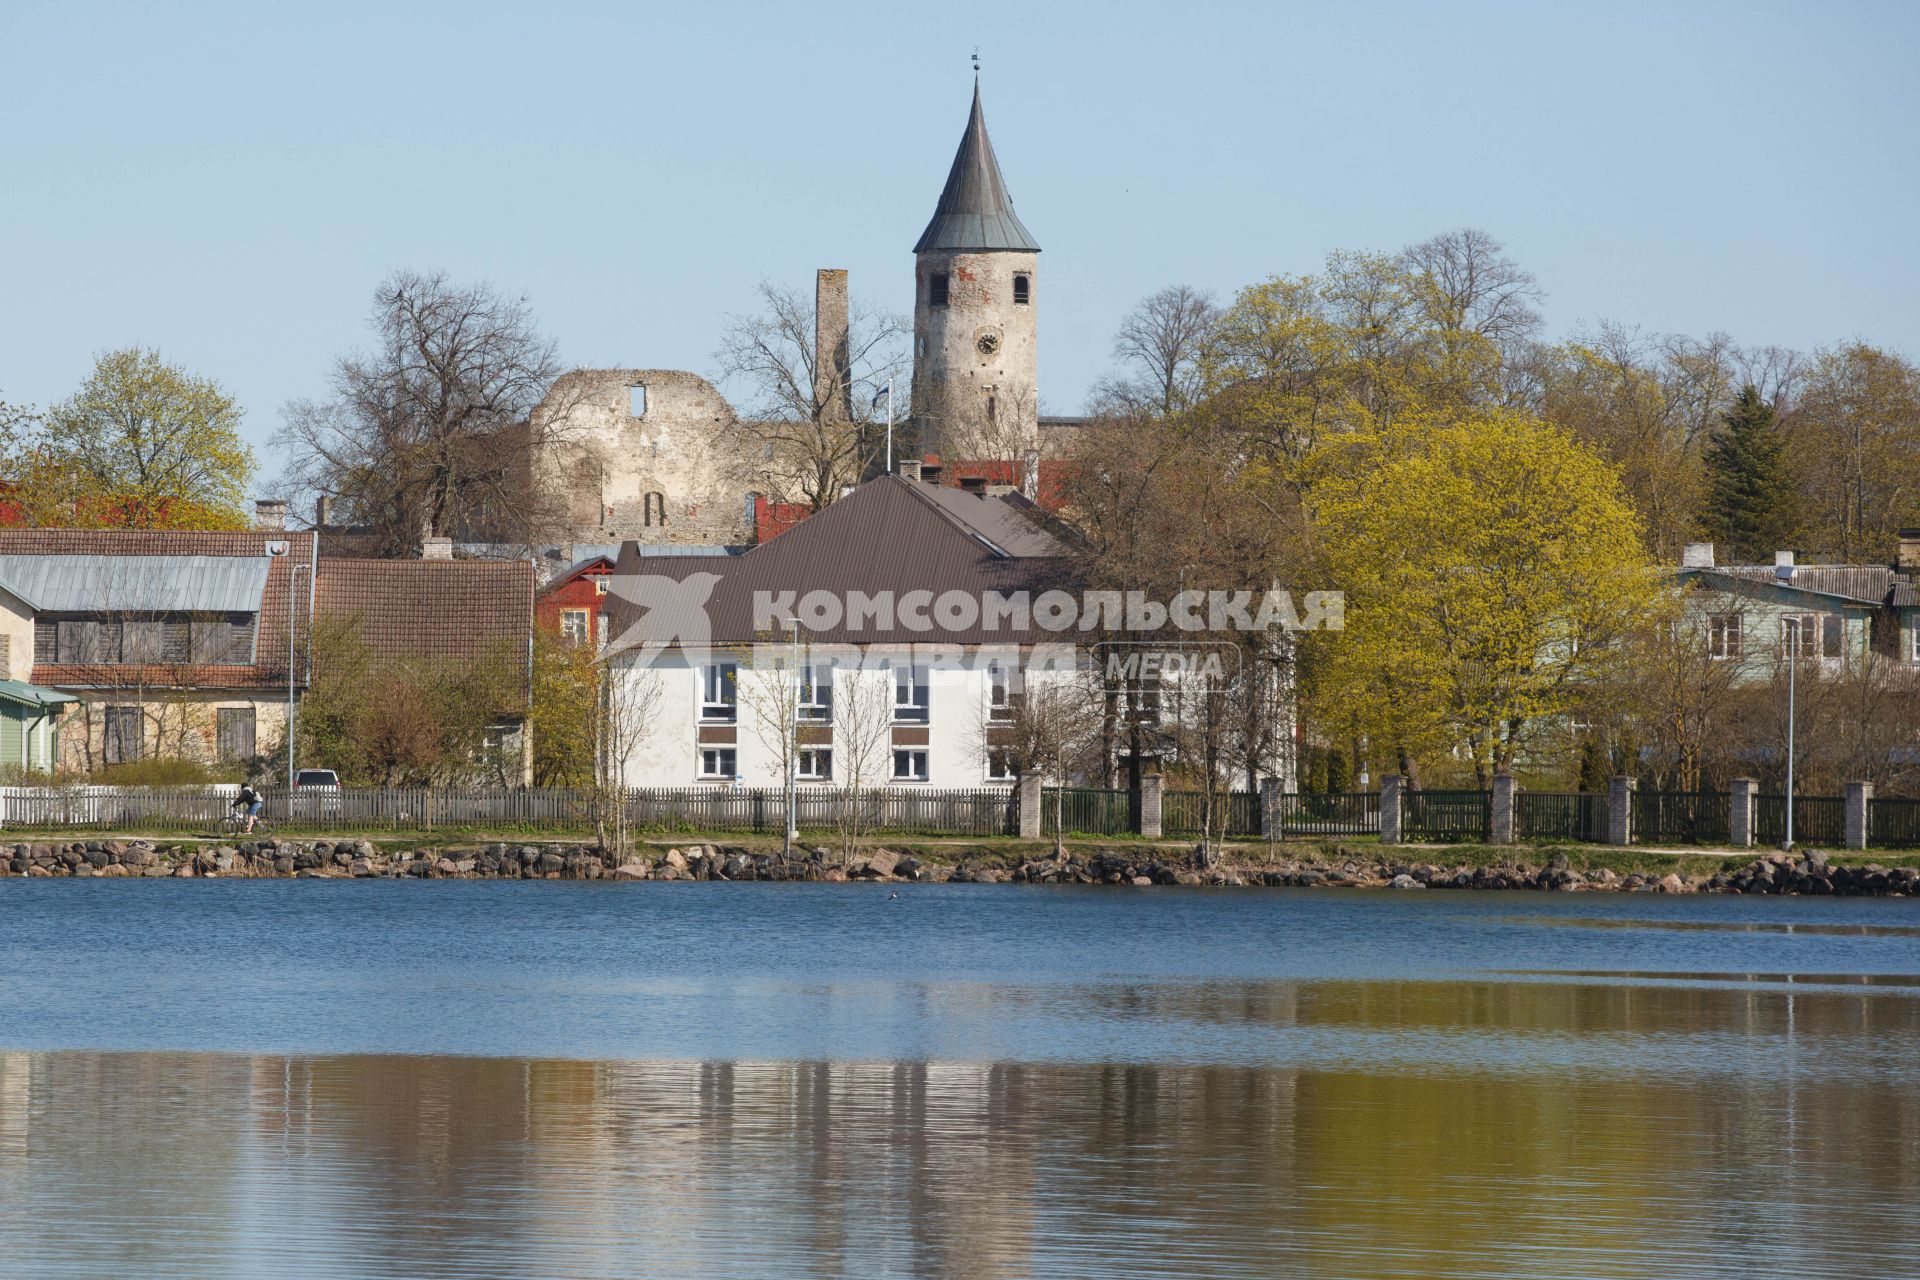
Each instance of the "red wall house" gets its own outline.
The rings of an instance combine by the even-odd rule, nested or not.
[[[590,643],[597,646],[605,640],[607,593],[614,565],[607,557],[595,557],[576,564],[551,582],[540,593],[535,604],[535,619],[537,627],[577,644]]]

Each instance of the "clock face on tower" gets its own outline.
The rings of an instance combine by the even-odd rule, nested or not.
[[[982,356],[992,356],[999,350],[1001,339],[997,331],[989,329],[978,336],[976,343],[977,349]]]

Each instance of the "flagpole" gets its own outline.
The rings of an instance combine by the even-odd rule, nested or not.
[[[887,393],[888,415],[886,445],[886,473],[892,473],[894,469],[893,446],[894,414],[894,404],[892,396],[893,388],[893,380],[889,377],[887,385]]]

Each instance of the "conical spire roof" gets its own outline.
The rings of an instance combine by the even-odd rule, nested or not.
[[[1036,243],[1016,215],[987,132],[977,77],[970,116],[934,215],[914,247],[916,253],[932,250],[971,251],[1040,251]]]

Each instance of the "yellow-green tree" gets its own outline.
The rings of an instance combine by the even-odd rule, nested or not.
[[[603,670],[593,647],[569,644],[547,628],[535,629],[529,723],[534,745],[533,779],[536,786],[585,787],[595,784],[601,718],[601,681]]]
[[[1382,763],[1417,772],[1420,761],[1469,762],[1479,781],[1514,766],[1545,729],[1567,722],[1587,685],[1617,660],[1620,639],[1639,624],[1658,594],[1636,516],[1614,468],[1565,430],[1517,413],[1485,412],[1464,418],[1402,421],[1391,432],[1357,435],[1324,445],[1312,461],[1308,501],[1333,583],[1346,592],[1345,630],[1317,638],[1314,699],[1319,720],[1367,740]]]
[[[38,438],[20,461],[16,482],[30,522],[141,528],[245,528],[244,500],[255,468],[254,454],[239,435],[240,407],[217,383],[165,362],[156,351],[131,348],[102,354],[78,392],[48,410]]]

